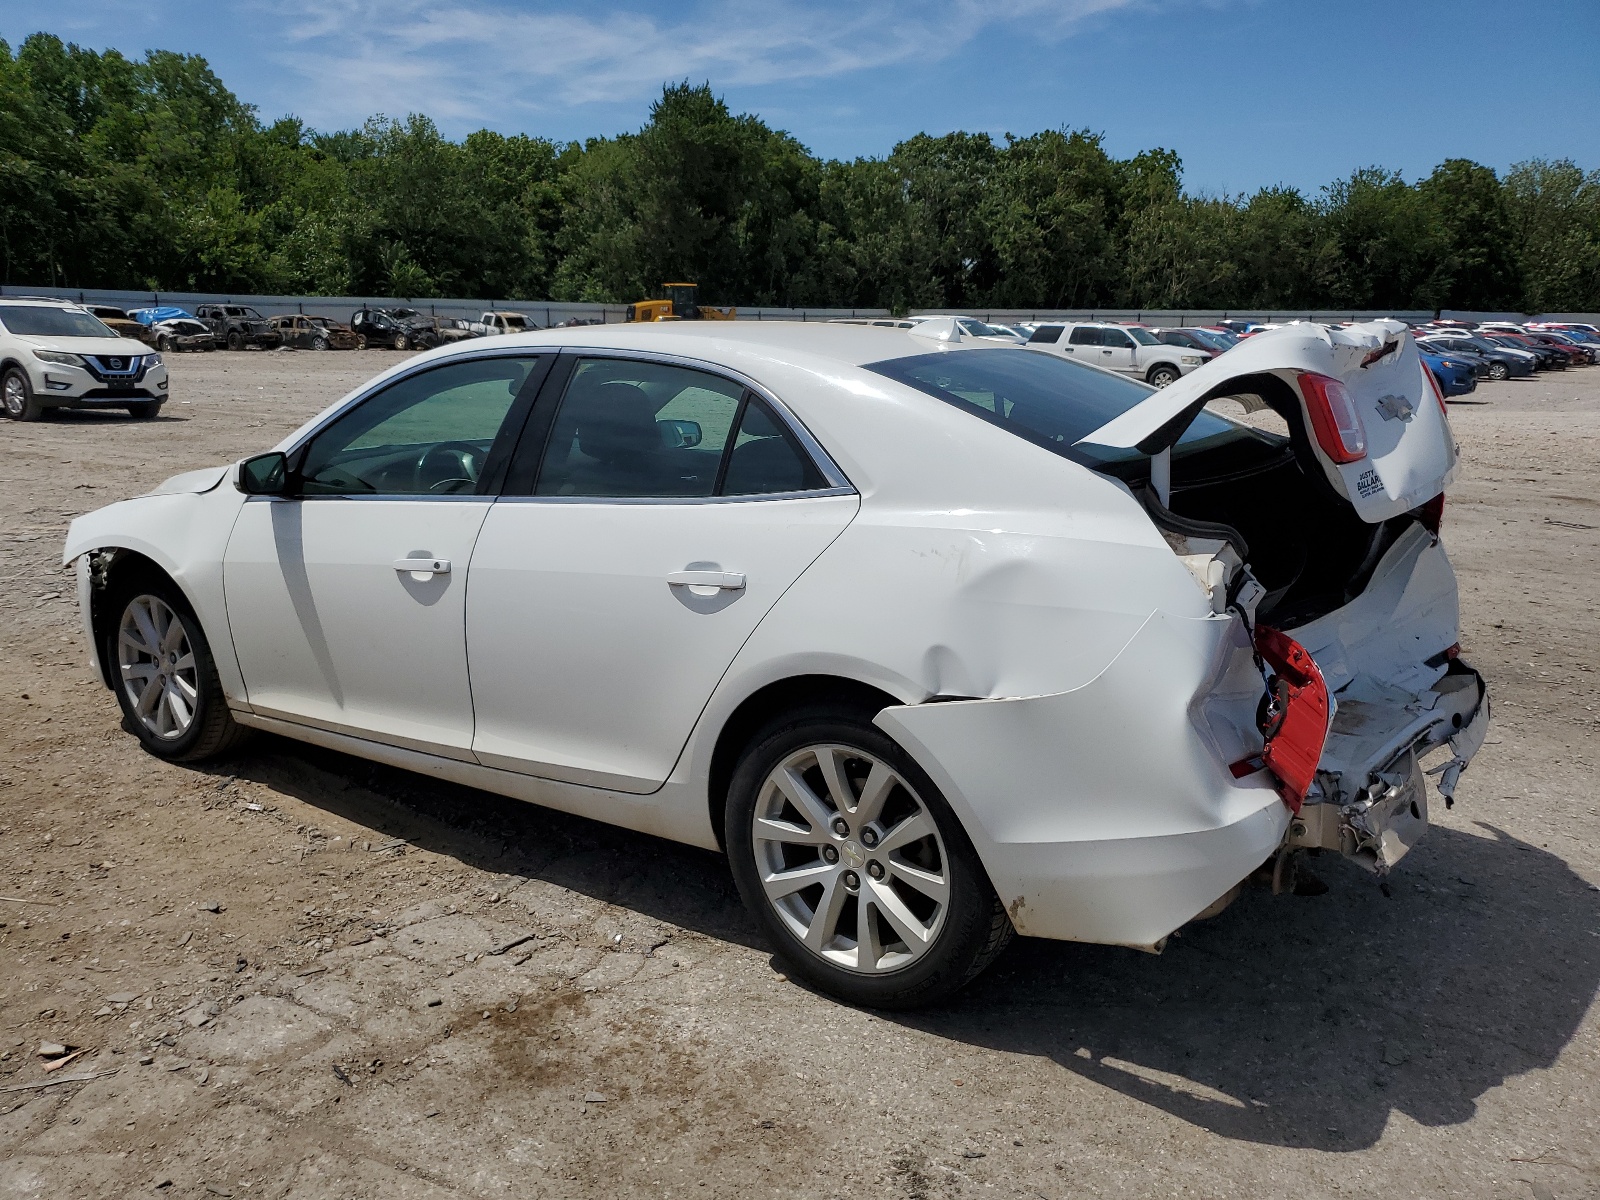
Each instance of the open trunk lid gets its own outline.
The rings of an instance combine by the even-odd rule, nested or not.
[[[1376,524],[1416,508],[1440,494],[1454,476],[1458,455],[1443,401],[1434,387],[1406,326],[1397,320],[1382,320],[1338,328],[1301,322],[1256,335],[1099,427],[1076,443],[1159,455],[1169,450],[1208,401],[1224,397],[1252,398],[1278,409],[1316,459],[1332,488],[1350,503],[1362,520]]]

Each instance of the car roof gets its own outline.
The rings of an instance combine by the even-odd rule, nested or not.
[[[944,342],[914,335],[913,330],[838,322],[748,321],[726,322],[632,322],[550,329],[514,335],[494,341],[497,348],[513,345],[632,349],[696,357],[702,354],[737,367],[738,357],[772,358],[797,366],[809,366],[819,357],[855,366],[929,353],[965,349],[997,349],[993,341]],[[471,342],[463,342],[445,352],[445,356],[483,352]]]

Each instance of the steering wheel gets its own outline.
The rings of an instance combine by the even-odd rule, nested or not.
[[[482,453],[479,447],[464,441],[446,441],[429,447],[419,457],[414,468],[414,487],[417,492],[454,493],[470,490],[476,485],[481,467],[479,457]]]

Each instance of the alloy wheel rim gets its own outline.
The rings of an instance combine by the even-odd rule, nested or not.
[[[945,923],[950,903],[950,863],[935,820],[916,790],[887,763],[855,747],[822,743],[791,753],[768,774],[758,794],[751,836],[761,883],[771,909],[808,952],[834,966],[865,975],[880,975],[910,966],[933,948]]]
[[[8,411],[14,414],[21,411],[25,402],[25,391],[21,380],[15,375],[9,375],[4,382],[4,402]]]
[[[199,700],[199,676],[194,651],[182,623],[175,611],[159,597],[143,594],[130,601],[124,611],[118,634],[118,661],[121,678],[135,716],[149,733],[164,740],[174,740],[186,734],[194,722]]]

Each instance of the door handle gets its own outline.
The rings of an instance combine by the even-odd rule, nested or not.
[[[400,558],[391,563],[396,572],[432,575],[450,574],[451,564],[448,559],[436,558]]]
[[[1112,354],[1112,349],[1105,349],[1101,351],[1103,354],[1108,355]]]
[[[670,586],[703,587],[725,590],[743,590],[746,586],[746,576],[742,573],[705,570],[685,570],[669,573],[666,578]]]

